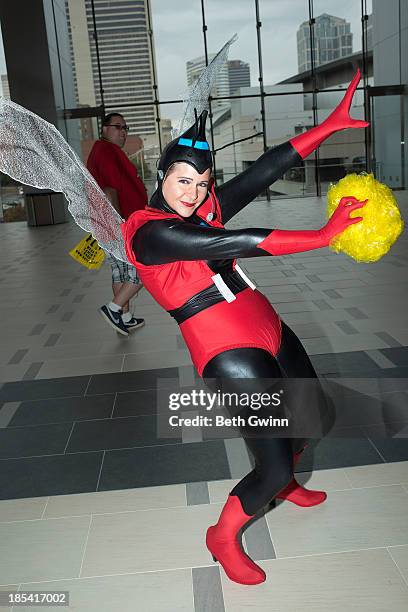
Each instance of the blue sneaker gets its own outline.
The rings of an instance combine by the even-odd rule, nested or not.
[[[145,320],[141,318],[137,318],[133,316],[132,317],[128,322],[124,322],[125,325],[129,332],[130,331],[141,327],[145,325]]]
[[[143,327],[144,323],[144,319],[136,319],[136,317],[132,317],[129,321],[123,321],[129,332],[133,329],[137,329],[139,327]]]
[[[98,310],[108,324],[117,332],[125,336],[128,336],[128,329],[123,321],[122,316],[123,310],[115,311],[111,310],[108,305],[104,305]]]

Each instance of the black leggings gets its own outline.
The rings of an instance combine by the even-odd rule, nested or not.
[[[317,375],[303,346],[295,334],[286,324],[282,323],[282,339],[280,349],[275,357],[263,349],[251,348],[232,349],[219,354],[208,362],[203,372],[203,377],[210,386],[214,386],[214,381],[225,390],[238,392],[247,391],[251,383],[248,379],[256,379],[256,390],[262,392],[270,389],[274,378],[280,380],[276,383],[280,388],[282,379],[288,378],[317,379]],[[300,451],[308,440],[304,438],[284,438],[262,437],[262,433],[250,432],[245,427],[240,429],[244,439],[255,460],[255,468],[240,481],[231,491],[231,495],[237,495],[241,501],[244,511],[250,515],[254,515],[271,501],[290,481],[293,476],[293,453]],[[318,406],[319,414],[324,418],[327,413],[326,400],[317,380],[313,382],[313,398],[300,398],[304,408],[308,402]]]

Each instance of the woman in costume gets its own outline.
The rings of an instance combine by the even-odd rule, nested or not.
[[[148,208],[133,214],[122,227],[128,259],[136,267],[145,286],[155,299],[178,323],[198,373],[205,378],[227,381],[228,391],[242,389],[242,379],[256,379],[259,391],[264,381],[289,378],[316,379],[316,373],[301,343],[294,333],[279,317],[269,302],[253,285],[236,263],[236,258],[257,257],[295,253],[328,246],[331,240],[350,225],[360,221],[361,217],[350,217],[350,213],[365,204],[352,197],[343,198],[335,212],[322,229],[289,231],[254,228],[233,231],[224,229],[226,223],[291,167],[296,166],[333,133],[342,129],[367,127],[368,123],[350,118],[349,111],[353,95],[360,78],[357,72],[341,103],[322,124],[266,152],[244,172],[219,187],[214,187],[211,181],[212,158],[205,135],[206,110],[202,113],[193,126],[166,147],[158,163],[158,183]],[[293,478],[294,466],[305,446],[305,440],[262,437],[262,432],[251,436],[243,428],[243,436],[255,460],[255,468],[233,488],[221,513],[218,523],[208,529],[206,543],[215,560],[219,561],[230,579],[243,584],[256,584],[265,581],[265,572],[244,553],[237,539],[238,531],[274,498],[287,499],[301,506],[312,506],[325,501],[326,493],[303,489]],[[322,404],[322,394],[317,393],[314,399]]]
[[[364,204],[352,197],[343,199],[325,226],[319,230],[287,231],[256,228],[232,231],[224,229],[224,225],[287,170],[297,165],[333,133],[342,129],[367,127],[368,123],[350,118],[349,111],[353,95],[361,76],[357,73],[340,104],[322,124],[265,153],[247,170],[216,189],[211,182],[211,155],[205,136],[205,111],[192,127],[166,147],[158,163],[158,186],[147,209],[135,213],[121,226],[122,220],[56,128],[11,101],[0,99],[0,169],[22,183],[65,193],[69,203],[69,209],[78,225],[91,232],[102,247],[122,260],[127,259],[137,267],[143,282],[154,298],[177,320],[198,372],[203,378],[219,380],[231,390],[241,390],[243,381],[256,381],[257,390],[268,389],[271,380],[316,379],[315,371],[298,338],[279,317],[267,299],[259,292],[236,264],[236,258],[281,255],[325,247],[350,224],[359,222],[360,218],[350,218],[350,213]],[[213,557],[221,563],[230,579],[243,584],[256,584],[265,581],[265,572],[243,552],[237,538],[238,532],[274,498],[285,499],[302,506],[312,506],[324,502],[325,492],[305,490],[293,478],[293,468],[305,446],[304,439],[265,438],[260,430],[251,436],[244,428],[242,434],[255,460],[255,469],[239,482],[230,493],[217,524],[208,529],[206,543]],[[313,397],[303,404],[319,404],[324,412],[324,399],[316,384]],[[209,88],[197,97],[206,100],[214,75],[204,75]],[[224,62],[230,41],[211,64]]]

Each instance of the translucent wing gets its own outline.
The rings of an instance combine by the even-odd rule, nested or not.
[[[123,261],[127,260],[120,226],[122,219],[73,150],[54,126],[26,109],[4,98],[0,98],[0,170],[21,183],[38,188],[62,192],[68,200],[68,208],[76,223],[85,230],[92,233],[99,245]]]
[[[220,69],[227,59],[230,46],[238,39],[237,34],[234,35],[221,49],[208,65],[202,72],[197,80],[191,88],[188,99],[184,101],[185,109],[177,129],[173,131],[173,139],[181,134],[195,122],[195,116],[194,109],[196,109],[197,116],[200,116],[203,110],[208,109],[208,98],[215,83],[215,80]]]

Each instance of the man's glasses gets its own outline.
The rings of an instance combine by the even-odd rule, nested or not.
[[[122,129],[126,131],[127,132],[129,132],[129,128],[130,129],[128,125],[114,124],[106,124],[106,126],[114,127],[118,130],[122,130]]]

